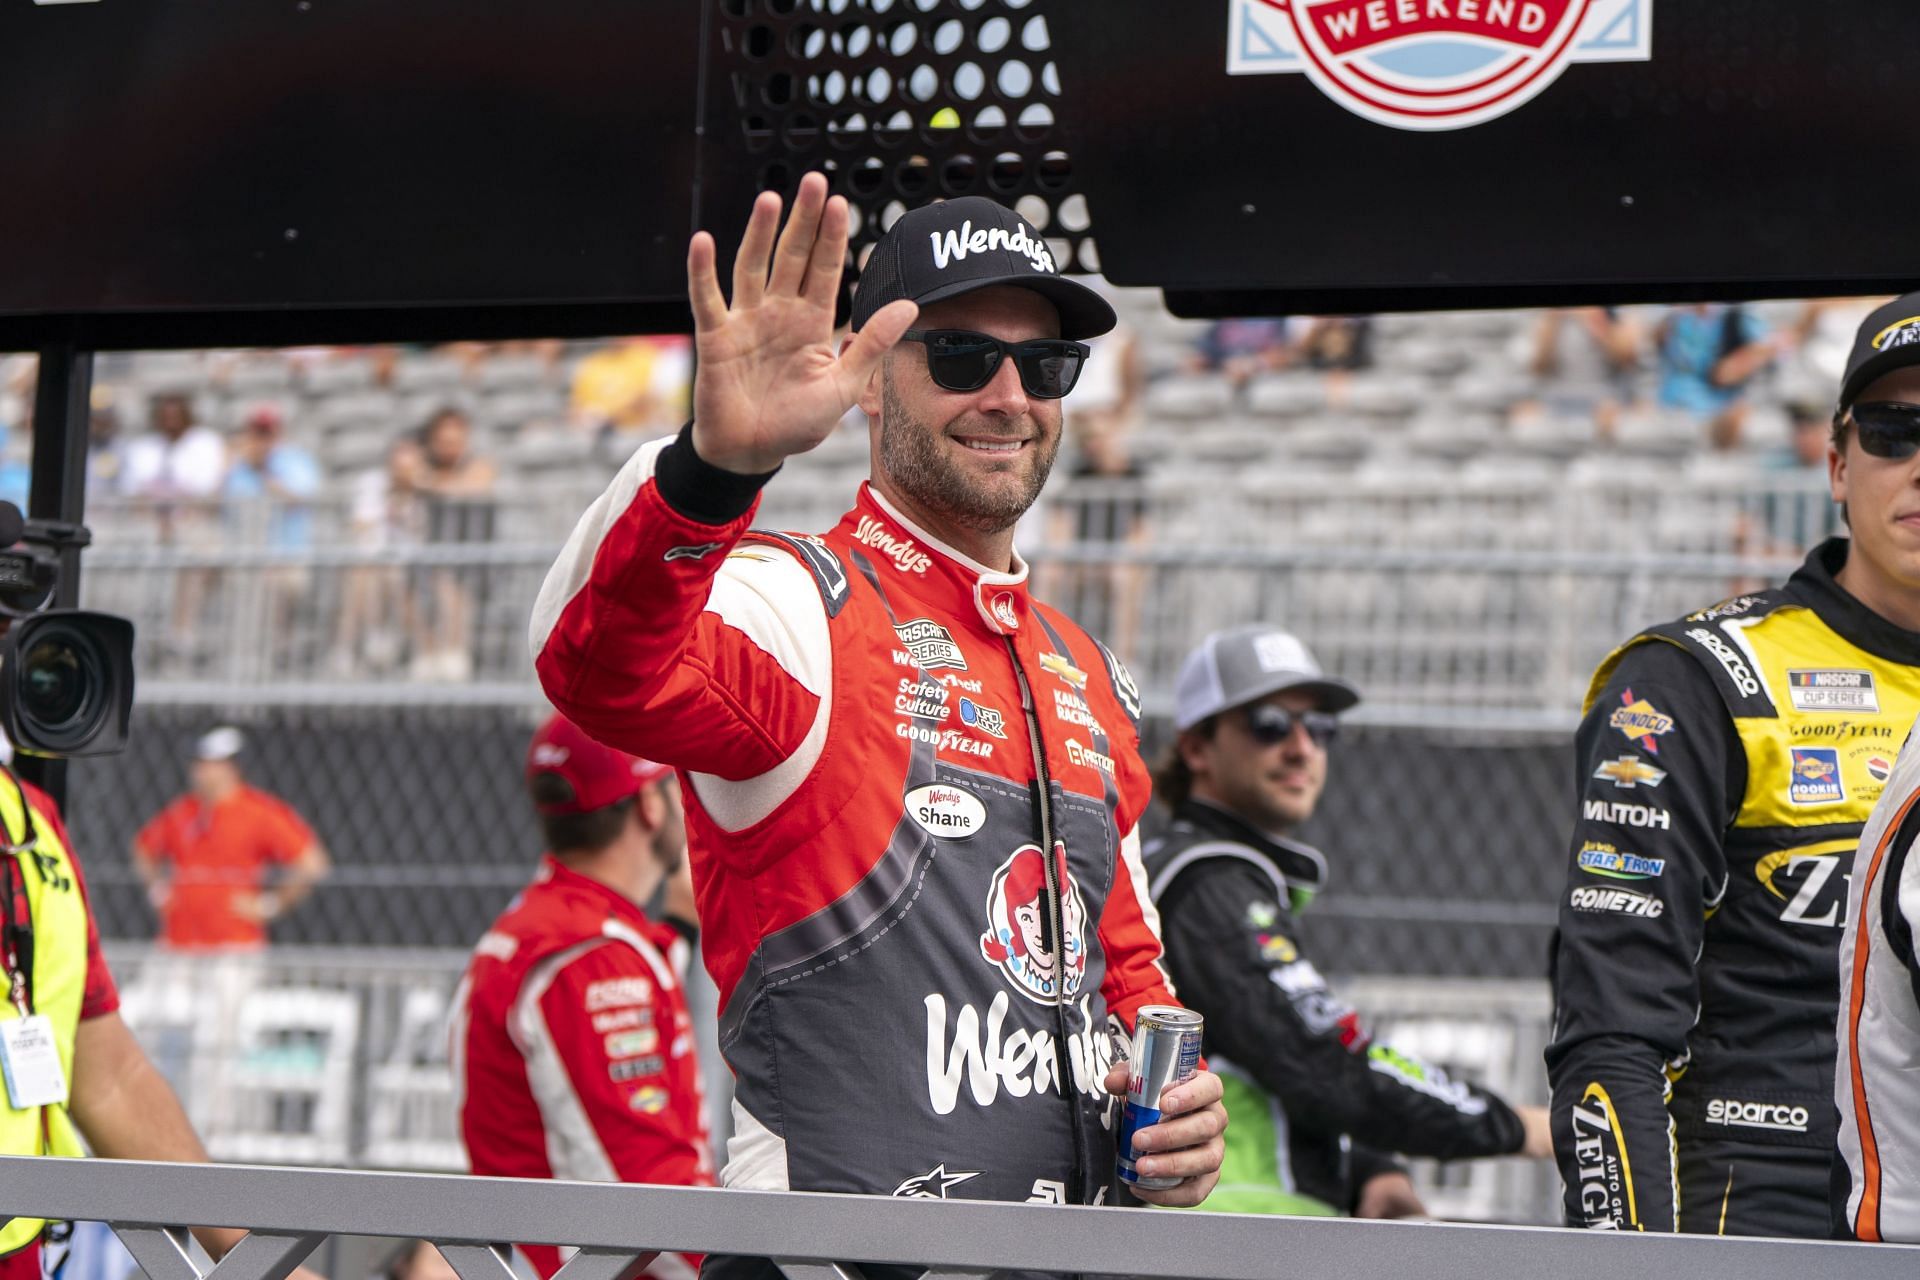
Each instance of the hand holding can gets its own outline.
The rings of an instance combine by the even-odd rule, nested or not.
[[[1133,1142],[1136,1132],[1162,1121],[1161,1096],[1165,1089],[1188,1079],[1198,1071],[1204,1018],[1197,1013],[1174,1006],[1145,1006],[1138,1011],[1128,1068],[1128,1090],[1123,1107],[1117,1166],[1118,1178],[1138,1189],[1163,1190],[1178,1186],[1184,1179],[1176,1177],[1153,1177],[1142,1174],[1136,1167]]]

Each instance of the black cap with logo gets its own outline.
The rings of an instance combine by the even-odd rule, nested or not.
[[[990,286],[1009,285],[1030,289],[1047,297],[1059,311],[1062,337],[1077,340],[1104,334],[1117,324],[1114,310],[1097,292],[1059,273],[1054,255],[1039,231],[1014,211],[984,197],[963,197],[928,205],[902,215],[877,242],[858,281],[853,297],[851,325],[856,332],[884,305],[905,298],[923,305]]]
[[[1844,414],[1873,382],[1888,372],[1911,365],[1920,364],[1920,293],[1909,293],[1882,306],[1869,315],[1859,328],[1847,366],[1838,405],[1839,411]]]

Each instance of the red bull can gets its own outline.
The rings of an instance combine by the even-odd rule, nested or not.
[[[1142,1189],[1164,1189],[1179,1185],[1180,1178],[1144,1176],[1137,1172],[1133,1156],[1133,1135],[1139,1130],[1157,1124],[1163,1116],[1159,1105],[1163,1089],[1192,1077],[1198,1069],[1204,1020],[1200,1014],[1174,1006],[1147,1006],[1139,1009],[1129,1062],[1129,1085],[1122,1112],[1117,1169],[1119,1180]]]

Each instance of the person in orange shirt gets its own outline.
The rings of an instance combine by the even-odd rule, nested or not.
[[[265,945],[267,925],[299,903],[330,870],[328,854],[311,829],[286,802],[246,783],[237,759],[245,744],[240,731],[224,725],[203,735],[196,744],[189,792],[172,802],[141,829],[132,844],[132,857],[161,920],[161,942],[170,949],[189,951],[257,949]],[[269,884],[269,869],[279,872]]]

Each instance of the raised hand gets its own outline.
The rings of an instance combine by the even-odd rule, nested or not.
[[[913,322],[918,307],[899,300],[879,310],[840,354],[833,347],[834,308],[848,242],[849,213],[844,197],[828,197],[825,176],[811,172],[802,179],[790,218],[776,240],[782,203],[777,193],[762,193],[756,201],[735,262],[731,307],[717,281],[715,244],[709,232],[695,233],[688,254],[689,295],[696,327],[693,446],[701,458],[715,466],[744,474],[770,472],[788,457],[819,445],[859,397],[879,361]]]

